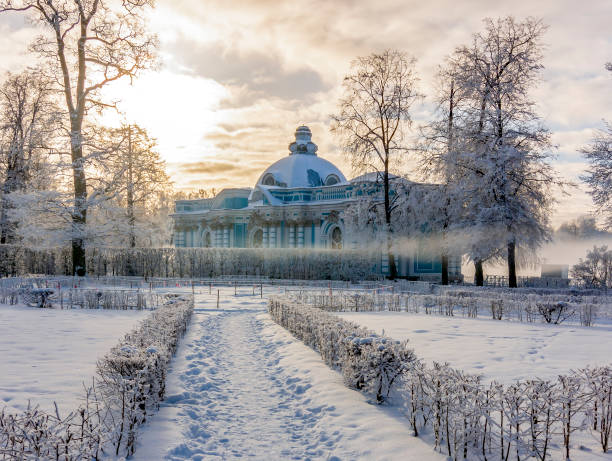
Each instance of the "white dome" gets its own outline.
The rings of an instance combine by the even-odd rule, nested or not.
[[[286,188],[319,187],[319,186],[346,183],[346,178],[338,168],[330,162],[317,156],[317,146],[310,141],[311,133],[309,127],[301,126],[296,131],[296,142],[289,144],[290,155],[279,160],[266,169],[259,178],[256,186],[276,186]]]

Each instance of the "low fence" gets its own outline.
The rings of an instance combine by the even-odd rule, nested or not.
[[[317,351],[329,366],[342,372],[346,386],[368,393],[379,402],[387,401],[404,407],[413,435],[430,434],[436,449],[445,453],[452,459],[506,460],[532,457],[539,460],[568,458],[576,432],[591,431],[596,435],[600,450],[607,452],[612,426],[612,366],[587,368],[561,376],[552,381],[536,379],[520,381],[508,386],[494,382],[485,386],[477,375],[472,375],[443,364],[434,363],[432,367],[426,366],[405,343],[382,336],[318,309],[281,296],[270,298],[269,309],[272,319]]]
[[[98,286],[90,288],[83,288],[80,283],[63,284],[57,281],[32,278],[0,279],[0,304],[12,305],[19,304],[48,308],[71,309],[101,309],[124,310],[144,310],[157,308],[169,300],[170,295],[149,290],[129,289],[118,287],[109,288],[105,286]]]
[[[575,294],[534,294],[515,291],[508,293],[504,291],[463,288],[446,289],[437,286],[438,294],[429,294],[418,292],[397,292],[383,286],[373,290],[361,290],[347,289],[327,290],[306,289],[289,291],[288,294],[294,301],[329,311],[362,312],[371,312],[390,311],[432,315],[459,316],[474,318],[483,316],[497,320],[507,319],[523,322],[532,322],[561,323],[568,320],[585,326],[593,326],[598,319],[612,321],[612,297]]]
[[[173,298],[155,311],[134,330],[126,335],[97,365],[97,370],[91,386],[86,388],[82,406],[67,415],[61,416],[56,408],[55,413],[47,413],[34,406],[19,414],[9,414],[3,408],[0,412],[0,459],[55,459],[70,460],[128,456],[134,453],[138,427],[146,422],[149,415],[157,410],[165,395],[165,379],[171,358],[175,352],[180,338],[184,335],[193,313],[193,299]]]

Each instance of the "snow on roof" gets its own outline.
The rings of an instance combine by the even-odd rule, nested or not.
[[[296,140],[289,145],[290,154],[274,163],[264,171],[257,181],[257,185],[274,186],[285,188],[316,187],[335,184],[346,184],[346,178],[338,168],[330,162],[317,156],[317,145],[311,141],[311,130],[305,126],[299,126],[295,133]]]
[[[336,184],[346,183],[346,179],[340,170],[330,162],[315,155],[309,154],[300,154],[296,153],[279,160],[266,169],[257,182],[258,185],[279,186],[284,188],[317,187],[324,185],[329,180],[331,175],[335,175],[337,179]],[[270,174],[275,183],[271,183]]]

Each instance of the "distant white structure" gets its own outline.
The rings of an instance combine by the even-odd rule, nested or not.
[[[541,278],[552,278],[569,279],[569,265],[561,264],[542,264],[541,271]]]
[[[335,165],[317,155],[318,146],[311,141],[312,134],[308,126],[299,126],[295,133],[295,141],[289,144],[289,155],[270,165],[260,176],[253,189],[247,188],[223,189],[215,198],[177,201],[175,205],[174,222],[174,242],[176,247],[272,248],[358,249],[364,244],[344,226],[344,210],[361,197],[381,192],[382,186],[376,173],[365,174],[349,181]],[[439,278],[441,271],[441,261],[437,255],[433,256],[420,246],[411,254],[396,255],[399,275],[417,278]],[[451,256],[449,262],[449,273],[451,277],[460,277],[461,256]],[[386,274],[388,270],[386,253],[372,263],[381,274]]]

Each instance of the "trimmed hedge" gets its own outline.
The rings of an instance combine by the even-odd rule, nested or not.
[[[234,275],[307,280],[372,280],[380,278],[380,268],[372,261],[376,261],[372,254],[350,250],[296,249],[287,248],[269,249],[235,248],[87,248],[86,253],[87,274],[91,276],[132,276],[155,277],[204,278]],[[0,245],[0,276],[17,276],[30,274],[71,275],[71,254],[68,248],[39,249],[8,245]]]
[[[342,372],[347,386],[364,391],[381,403],[391,394],[390,403],[404,406],[414,437],[424,433],[432,434],[435,448],[453,459],[506,460],[532,457],[539,460],[569,458],[574,432],[591,431],[603,452],[608,451],[612,425],[612,366],[588,367],[551,380],[531,379],[504,386],[496,382],[484,384],[479,376],[466,373],[444,364],[435,363],[430,368],[417,359],[406,343],[379,336],[366,329],[316,308],[293,301],[290,297],[277,296],[269,300],[269,311],[273,320],[318,352],[328,365]]]

